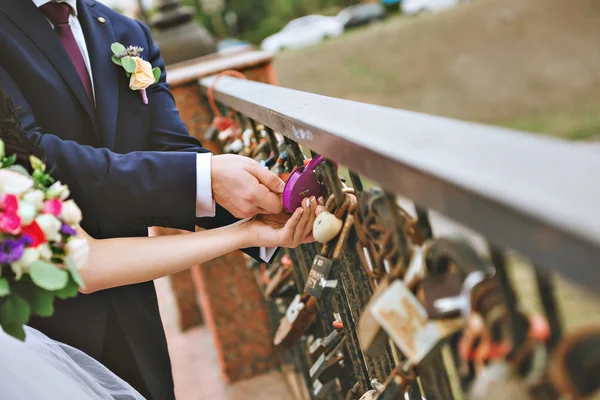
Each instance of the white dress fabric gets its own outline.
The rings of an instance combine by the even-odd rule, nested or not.
[[[79,350],[51,339],[33,328],[25,327],[26,341],[22,342],[6,334],[0,328],[0,400],[31,400],[35,399],[56,400],[141,400],[145,399],[128,384],[98,362]]]

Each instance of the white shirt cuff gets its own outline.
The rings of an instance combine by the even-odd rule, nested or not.
[[[259,250],[259,256],[264,262],[269,263],[269,262],[278,248],[274,247],[270,248],[260,247]]]
[[[215,202],[213,199],[211,181],[211,161],[212,153],[198,153],[196,160],[196,217],[214,217],[216,213]]]

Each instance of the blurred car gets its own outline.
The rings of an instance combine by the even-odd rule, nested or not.
[[[407,14],[412,15],[418,14],[424,12],[434,12],[443,10],[451,8],[459,4],[462,0],[403,0],[401,4],[401,11]]]
[[[348,7],[340,11],[337,15],[338,20],[343,24],[345,29],[347,29],[367,24],[385,19],[386,13],[384,6],[378,3],[367,3],[363,4],[360,4]]]
[[[241,40],[234,38],[228,38],[221,40],[217,43],[217,47],[218,51],[220,51],[228,49],[235,47],[244,47],[251,46],[249,42],[242,40]]]
[[[225,38],[227,39],[220,40],[217,44],[217,51],[221,54],[226,54],[235,53],[239,52],[253,49],[253,47],[250,43],[246,41],[233,38]]]
[[[318,15],[309,15],[291,21],[279,32],[264,39],[261,45],[262,49],[267,51],[276,52],[286,49],[297,48],[319,43],[329,38],[340,36],[344,30],[343,24],[335,17],[330,17]]]

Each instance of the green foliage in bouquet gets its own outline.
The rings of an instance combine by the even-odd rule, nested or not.
[[[23,327],[33,315],[48,317],[54,313],[53,303],[55,298],[64,299],[76,296],[80,287],[84,287],[79,270],[87,262],[79,257],[76,263],[71,254],[77,246],[85,246],[85,258],[87,258],[87,242],[76,237],[76,229],[81,219],[81,213],[73,201],[68,199],[69,192],[67,187],[54,180],[43,162],[35,157],[30,158],[32,170],[31,175],[23,166],[15,164],[16,156],[5,157],[4,143],[0,140],[0,325],[6,333],[22,340],[26,337]]]

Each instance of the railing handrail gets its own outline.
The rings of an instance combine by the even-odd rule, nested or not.
[[[481,233],[493,242],[507,246],[521,252],[537,264],[553,268],[576,282],[592,288],[600,288],[600,268],[596,268],[600,253],[600,153],[579,144],[507,129],[317,95],[255,82],[223,77],[216,86],[215,99],[327,157],[375,181],[386,189],[439,212]],[[206,92],[214,77],[200,79],[200,87]]]

